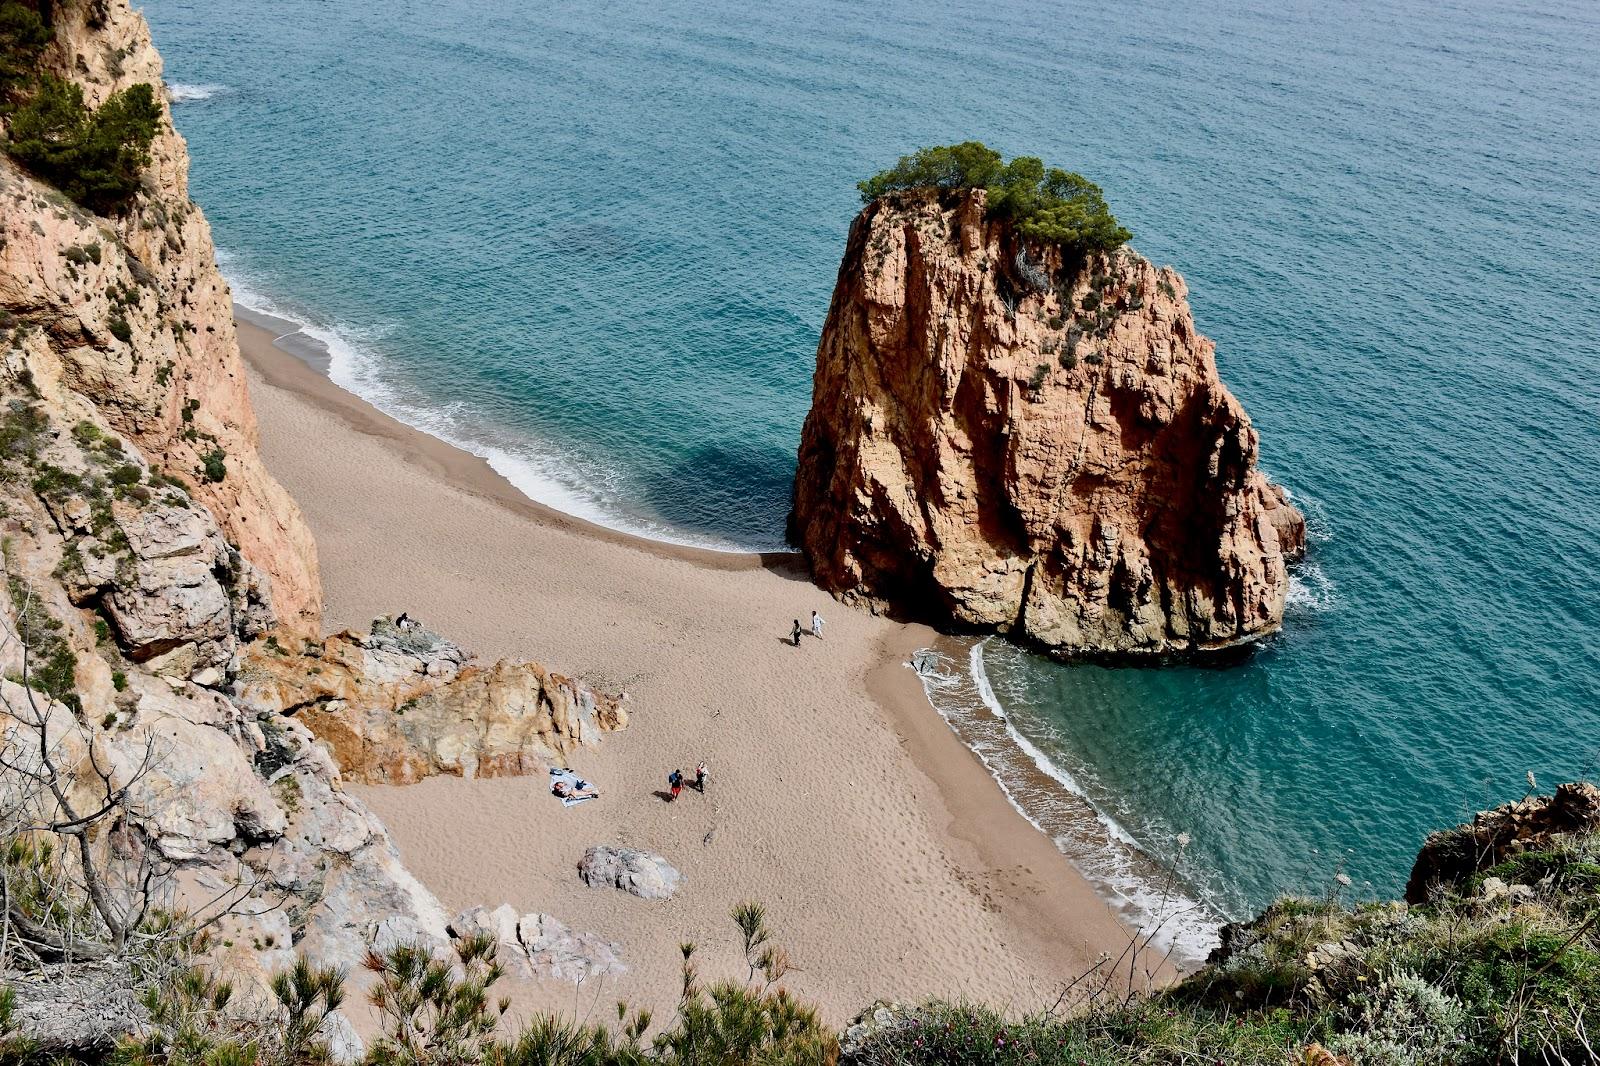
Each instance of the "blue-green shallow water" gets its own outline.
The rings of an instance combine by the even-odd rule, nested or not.
[[[1395,893],[1424,831],[1523,790],[1526,770],[1548,783],[1588,772],[1600,740],[1600,9],[1589,0],[1380,4],[1375,2],[887,3],[466,3],[147,0],[171,82],[208,87],[176,111],[195,155],[194,186],[243,296],[312,323],[333,348],[335,378],[416,423],[480,451],[530,493],[608,522],[691,540],[758,548],[778,545],[815,350],[860,178],[916,145],[970,137],[1079,168],[1100,181],[1142,251],[1185,272],[1198,321],[1262,434],[1264,464],[1306,506],[1317,533],[1283,636],[1246,664],[1226,669],[1068,669],[986,645],[988,680],[1015,724],[1101,811],[1162,860],[1186,831],[1189,886],[1226,914],[1241,914],[1283,888],[1326,888],[1340,860],[1360,890]]]

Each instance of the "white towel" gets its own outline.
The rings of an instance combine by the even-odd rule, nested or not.
[[[576,790],[581,779],[574,771],[552,767],[549,771],[552,790],[556,782],[563,781]],[[584,796],[571,796],[560,799],[566,808],[580,803],[599,798],[596,794]],[[589,787],[593,787],[593,782],[585,782]]]

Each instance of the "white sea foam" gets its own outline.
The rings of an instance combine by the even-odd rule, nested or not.
[[[1297,507],[1305,518],[1307,540],[1314,544],[1331,542],[1334,536],[1331,522],[1328,517],[1326,508],[1320,500],[1301,491],[1292,490],[1279,482],[1287,499]],[[1268,474],[1269,480],[1277,481]]]
[[[229,91],[227,86],[218,84],[194,84],[174,82],[167,85],[173,103],[183,103],[203,101],[225,92]]]
[[[1338,587],[1315,560],[1307,560],[1294,566],[1290,574],[1290,582],[1285,601],[1286,610],[1313,612],[1326,612],[1334,609],[1338,603]]]
[[[1051,758],[1040,746],[1018,730],[994,691],[984,661],[985,640],[972,645],[964,673],[950,658],[931,650],[920,651],[912,661],[930,701],[951,728],[976,753],[1011,803],[1029,822],[1048,834],[1105,898],[1143,935],[1156,953],[1169,954],[1181,964],[1200,963],[1217,943],[1222,918],[1213,908],[1158,877],[1161,867],[1143,844],[1117,820],[1099,807],[1070,771]],[[1046,803],[1021,796],[1015,784],[1031,767],[1059,786],[1062,794],[1052,800],[1063,809],[1045,810]],[[978,720],[980,709],[1003,727],[997,731]]]
[[[327,376],[337,385],[400,422],[483,459],[523,495],[536,502],[605,528],[661,542],[722,552],[763,551],[707,537],[687,536],[662,524],[620,513],[609,501],[617,496],[604,490],[621,482],[621,472],[604,470],[582,473],[560,454],[533,441],[490,441],[478,431],[465,404],[425,401],[396,385],[388,375],[380,352],[387,330],[381,326],[357,329],[345,324],[325,325],[310,321],[314,317],[272,297],[242,269],[236,258],[219,247],[216,259],[230,284],[235,302],[245,309],[290,325],[282,337],[297,335],[310,339],[327,355]]]

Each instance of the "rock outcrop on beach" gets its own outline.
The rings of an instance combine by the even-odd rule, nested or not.
[[[580,878],[590,887],[612,887],[647,900],[667,900],[674,895],[683,882],[683,875],[662,856],[637,849],[619,846],[602,845],[589,848],[577,866]]]
[[[240,686],[240,702],[260,713],[293,715],[329,746],[346,777],[370,783],[406,784],[440,772],[469,778],[544,773],[549,766],[565,766],[568,755],[580,745],[596,745],[602,733],[624,728],[628,718],[620,700],[526,660],[477,661],[454,644],[417,625],[402,629],[387,619],[377,619],[368,635],[346,632],[318,641],[269,641],[255,644]]]
[[[986,218],[984,191],[891,193],[868,206],[853,224],[818,352],[812,404],[802,436],[790,532],[823,588],[852,603],[1010,633],[1065,656],[1131,656],[1215,650],[1259,638],[1281,625],[1291,562],[1304,548],[1304,518],[1257,466],[1257,436],[1246,414],[1217,375],[1211,342],[1196,332],[1181,277],[1125,248],[1070,261],[1058,247],[1021,240],[1008,222]]]
[[[11,375],[27,370],[42,391],[53,394],[69,389],[168,475],[181,479],[248,561],[272,578],[274,604],[281,626],[315,633],[322,603],[315,546],[297,504],[266,470],[257,452],[257,428],[235,335],[230,289],[216,268],[208,221],[188,197],[189,152],[165,111],[140,193],[118,215],[92,215],[0,154],[0,334]],[[162,86],[162,65],[143,19],[123,0],[53,4],[53,40],[41,57],[44,68],[79,85],[90,108],[135,83]]]
[[[618,975],[626,972],[618,945],[591,933],[577,932],[550,915],[534,913],[519,916],[508,904],[492,910],[481,906],[461,912],[450,923],[450,934],[458,940],[466,936],[491,935],[499,947],[496,959],[515,976],[549,978],[577,983],[596,977]]]
[[[1509,858],[1523,853],[1548,850],[1562,837],[1600,833],[1600,788],[1587,781],[1561,784],[1552,795],[1530,797],[1476,814],[1471,822],[1429,834],[1418,853],[1404,893],[1407,903],[1424,904],[1438,890],[1458,888],[1474,875],[1504,863]]]

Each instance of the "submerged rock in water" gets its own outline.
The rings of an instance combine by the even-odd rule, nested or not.
[[[683,883],[683,875],[659,855],[631,848],[611,846],[590,847],[578,865],[579,876],[590,887],[607,886],[614,887],[648,900],[669,900]]]
[[[1008,222],[986,218],[984,191],[891,194],[867,207],[853,225],[818,351],[811,408],[802,437],[789,532],[822,586],[845,600],[1015,634],[1064,655],[1146,655],[1219,649],[1260,637],[1280,627],[1288,585],[1287,563],[1304,550],[1304,518],[1257,467],[1257,435],[1243,409],[1217,375],[1211,342],[1196,333],[1181,277],[1125,248],[1074,260],[1057,247],[1022,239]]]

